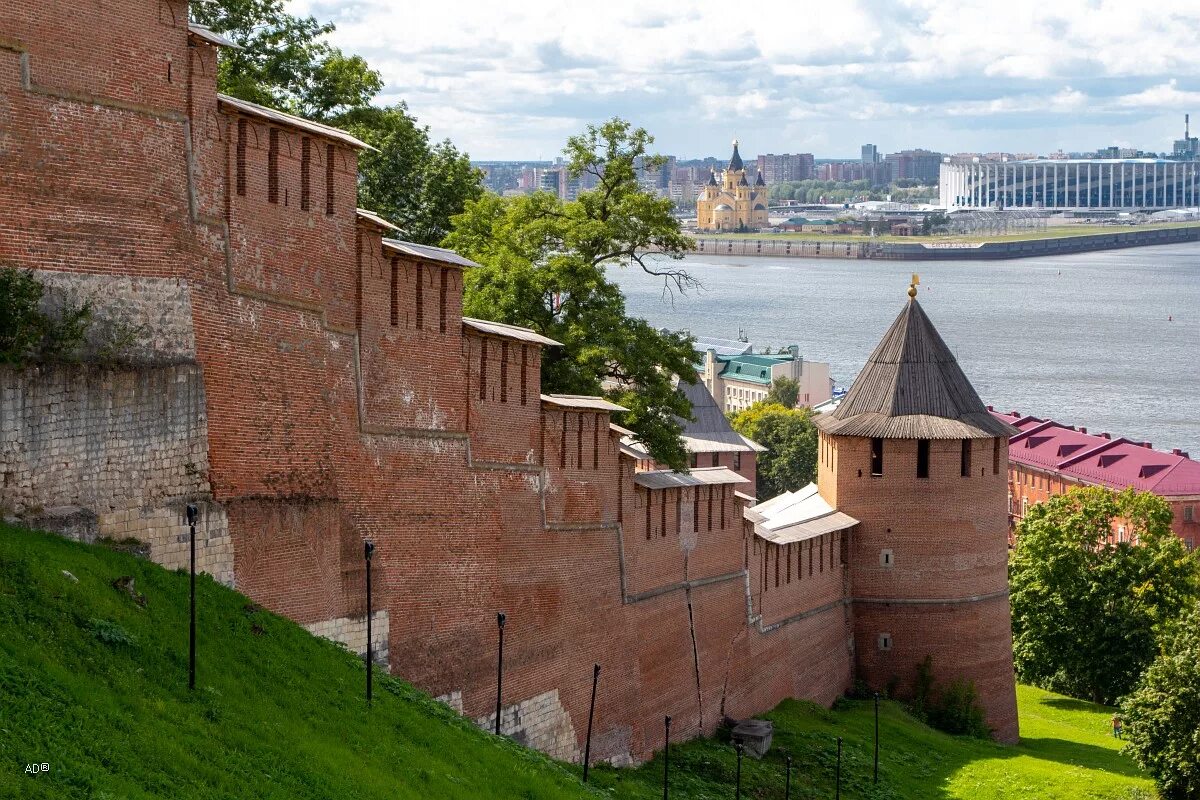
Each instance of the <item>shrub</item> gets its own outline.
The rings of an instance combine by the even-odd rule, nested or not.
[[[42,301],[45,291],[32,270],[20,270],[10,267],[0,267],[0,364],[21,365],[37,362],[68,360],[75,358],[84,341],[93,316],[90,304],[65,303],[56,316],[42,311]]]
[[[1138,685],[1122,704],[1128,742],[1125,751],[1153,776],[1163,800],[1193,800],[1200,797],[1200,603],[1177,624],[1162,651],[1143,674]]]
[[[913,714],[933,727],[950,734],[986,738],[991,734],[973,682],[955,678],[940,688],[934,676],[932,657],[928,655],[917,667],[917,673],[914,685],[914,697],[911,707]]]

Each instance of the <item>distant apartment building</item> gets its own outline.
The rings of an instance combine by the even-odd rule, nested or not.
[[[995,417],[1016,427],[1018,431],[1009,441],[1009,514],[1014,529],[1031,506],[1065,492],[1074,486],[1102,486],[1119,491],[1129,487],[1159,495],[1170,504],[1174,516],[1172,528],[1190,550],[1200,543],[1200,464],[1178,449],[1167,452],[1155,450],[1150,443],[1133,441],[1122,437],[1113,438],[1109,433],[1089,434],[1088,430],[1016,412],[1002,413],[989,409]],[[1131,534],[1119,521],[1110,537],[1114,542],[1129,541]]]
[[[924,183],[934,183],[938,181],[940,167],[945,156],[941,153],[920,149],[914,149],[888,154],[884,160],[888,182],[894,182],[902,180],[914,180]]]
[[[757,173],[762,176],[766,183],[773,184],[781,182],[807,180],[813,178],[815,173],[815,161],[812,153],[799,153],[797,154],[774,154],[758,155],[756,161]]]
[[[816,176],[818,180],[846,182],[860,180],[869,175],[869,170],[873,168],[858,162],[829,162],[821,164],[816,167]]]
[[[784,377],[796,380],[799,385],[798,406],[812,406],[831,399],[833,386],[828,363],[809,361],[800,356],[798,347],[793,345],[788,352],[780,354],[767,354],[719,352],[719,347],[710,347],[699,353],[701,360],[696,367],[701,381],[724,412],[739,412],[766,398],[774,381]]]

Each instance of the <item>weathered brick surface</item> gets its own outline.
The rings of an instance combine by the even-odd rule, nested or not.
[[[929,477],[917,476],[917,441],[885,439],[882,476],[871,476],[870,439],[821,435],[819,484],[823,497],[860,521],[848,539],[850,590],[853,601],[858,676],[879,690],[895,680],[903,693],[911,689],[917,664],[928,654],[934,658],[935,677],[942,682],[957,677],[975,680],[992,727],[1001,741],[1016,741],[1017,728],[1010,619],[1007,592],[1007,440],[973,439],[969,475],[963,477],[960,440],[935,440],[930,443]],[[891,651],[881,650],[879,636],[889,634]],[[884,551],[890,551],[889,563],[884,564]]]
[[[162,277],[185,289],[203,397],[207,491],[229,521],[224,528],[213,513],[214,553],[232,551],[233,575],[246,594],[320,632],[354,642],[365,611],[363,540],[377,544],[372,580],[390,668],[433,693],[449,696],[468,717],[485,720],[495,706],[496,611],[506,612],[504,724],[534,745],[573,758],[583,742],[593,663],[602,665],[593,753],[598,760],[639,760],[661,745],[663,715],[673,715],[675,737],[713,732],[721,717],[763,712],[788,695],[829,702],[851,684],[858,596],[982,594],[1003,586],[1003,557],[992,548],[993,513],[1003,521],[1003,479],[939,480],[936,494],[910,482],[857,480],[848,469],[821,468],[822,493],[864,521],[860,531],[815,541],[815,572],[774,583],[779,557],[744,528],[731,487],[648,491],[635,485],[632,462],[620,455],[607,413],[540,402],[540,351],[525,342],[462,331],[460,269],[396,254],[374,224],[355,217],[356,152],[342,142],[245,115],[217,102],[213,47],[187,39],[182,1],[117,0],[104,6],[53,1],[0,8],[0,173],[0,262],[129,280]],[[1000,602],[942,615],[949,636],[978,636],[982,650],[962,663],[964,674],[977,675],[990,705],[1002,694],[1004,679],[987,671],[1000,661],[1007,629]],[[869,566],[886,540],[912,572],[880,575]],[[155,505],[111,524],[161,526]],[[91,407],[66,414],[63,424],[91,424],[104,414]],[[178,340],[179,318],[153,321],[164,342]],[[916,624],[907,654],[938,645]],[[102,387],[122,414],[138,405],[115,387]],[[866,605],[858,651],[880,622]],[[872,681],[884,668],[862,657],[857,666]],[[162,560],[178,558],[177,538],[163,543]],[[885,619],[902,638],[907,611]],[[848,565],[823,560],[846,549]],[[949,649],[932,653],[957,669]],[[174,475],[177,456],[158,466]],[[101,441],[101,452],[126,445]]]

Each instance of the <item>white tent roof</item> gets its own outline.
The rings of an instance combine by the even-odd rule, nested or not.
[[[802,541],[836,531],[846,529],[858,524],[858,520],[833,508],[820,495],[815,484],[811,484],[795,492],[788,492],[744,510],[744,518],[753,523],[756,535],[765,540],[777,544],[787,544]]]

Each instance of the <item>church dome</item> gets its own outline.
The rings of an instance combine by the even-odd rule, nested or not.
[[[743,161],[739,153],[737,140],[734,140],[733,145],[733,153],[728,164],[728,170],[739,171],[744,169]]]
[[[714,208],[714,211],[733,211],[732,207],[727,204],[723,203],[718,205]]]

